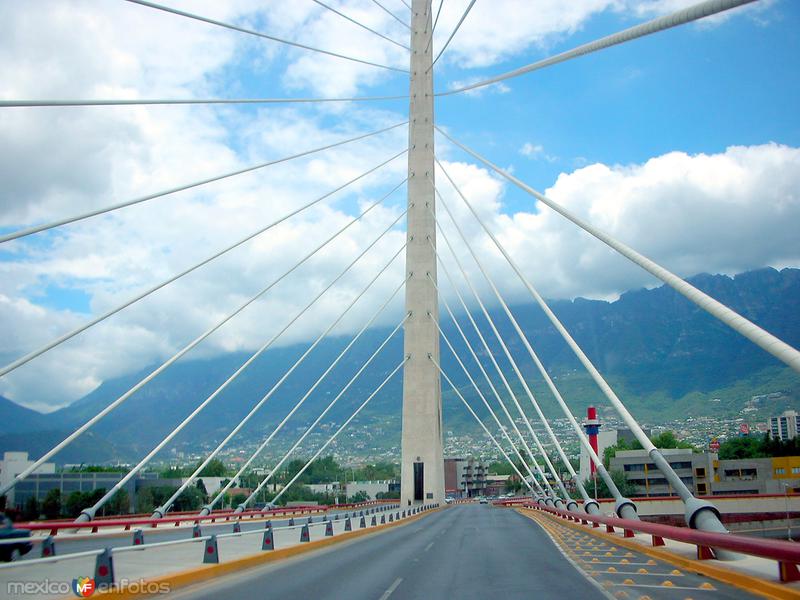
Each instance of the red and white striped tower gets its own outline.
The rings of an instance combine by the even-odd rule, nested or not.
[[[595,453],[599,455],[598,448],[598,433],[601,426],[599,419],[597,417],[596,407],[590,406],[587,410],[587,418],[583,424],[591,447]],[[594,476],[596,468],[594,462],[590,460],[591,475]]]

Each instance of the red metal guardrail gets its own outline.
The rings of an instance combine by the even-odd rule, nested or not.
[[[699,495],[698,498],[711,501],[718,500],[746,499],[785,498],[788,494],[780,493],[772,494],[730,494],[708,495]],[[670,496],[637,496],[629,498],[635,503],[646,502],[673,501],[680,501],[680,497],[675,494]],[[612,504],[616,501],[612,498],[596,499],[599,504],[608,503]],[[788,495],[790,499],[799,495],[790,491]]]
[[[56,535],[61,530],[88,530],[92,533],[97,533],[102,528],[122,527],[126,531],[136,526],[150,526],[155,528],[159,525],[172,524],[176,527],[183,523],[216,522],[218,520],[240,520],[292,514],[315,514],[343,508],[363,508],[369,506],[381,505],[394,500],[385,501],[381,500],[358,503],[353,503],[334,505],[308,505],[276,508],[265,511],[259,510],[249,510],[238,514],[231,510],[213,513],[205,516],[200,516],[195,513],[177,513],[173,516],[168,516],[158,519],[153,519],[149,516],[138,518],[105,518],[79,523],[67,520],[21,523],[15,524],[16,528],[32,531],[40,531],[49,530],[50,535]]]
[[[637,521],[605,516],[576,513],[539,505],[528,501],[524,507],[553,514],[561,518],[587,525],[591,523],[596,528],[605,525],[607,533],[615,533],[615,527],[622,529],[624,537],[634,537],[634,532],[650,534],[653,546],[663,546],[665,539],[696,545],[698,559],[702,560],[715,558],[713,548],[717,548],[778,561],[779,577],[781,582],[800,581],[800,571],[797,566],[800,562],[800,544],[788,541],[763,539],[732,534],[711,533],[688,528]]]

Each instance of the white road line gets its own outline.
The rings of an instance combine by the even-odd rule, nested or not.
[[[434,542],[430,542],[425,548],[424,551],[427,551],[433,546]]]
[[[379,600],[387,600],[400,584],[402,582],[402,578],[397,578],[389,588],[382,595]]]
[[[592,577],[575,561],[569,556],[551,533],[537,521],[522,514],[520,516],[527,518],[537,527],[547,535],[553,544],[563,557],[566,560],[584,577],[589,584],[593,586],[604,596],[610,600],[616,600],[597,580]],[[664,589],[673,589],[671,588],[661,588]]]

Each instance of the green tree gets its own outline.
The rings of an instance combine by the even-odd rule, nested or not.
[[[64,503],[63,510],[64,515],[71,518],[75,518],[79,516],[81,512],[87,505],[87,498],[85,493],[78,491],[74,491],[68,495]]]
[[[341,468],[331,455],[314,461],[304,473],[305,482],[310,483],[325,483],[333,481],[338,481],[342,472]]]
[[[202,479],[198,478],[196,481],[195,486],[203,495],[203,496],[207,498],[208,496],[208,492],[206,487]]]
[[[364,490],[360,490],[352,495],[349,499],[350,502],[355,503],[364,502],[370,499],[368,494]]]
[[[72,518],[76,518],[83,510],[92,506],[98,502],[105,494],[105,488],[99,488],[94,490],[86,492],[75,491],[70,494],[63,503],[62,508],[62,513],[66,516]],[[104,505],[103,510],[106,511],[106,505]]]
[[[22,518],[25,520],[30,521],[38,519],[40,515],[40,507],[37,499],[35,496],[31,496],[26,500],[22,514]]]
[[[177,479],[189,476],[195,469],[190,470],[185,467],[171,466],[159,472],[159,476],[164,479]]]
[[[800,455],[800,438],[796,438],[784,441],[771,437],[767,434],[762,439],[762,451],[764,456],[771,457],[795,456]]]
[[[765,436],[743,436],[728,439],[720,445],[718,455],[721,460],[738,459],[761,458],[766,457],[765,450]]]
[[[6,495],[2,495],[1,497],[0,495],[0,511],[5,511],[6,507],[7,499]]]
[[[104,507],[105,514],[110,515],[125,515],[130,514],[130,498],[128,492],[124,489],[120,489],[108,500]]]
[[[210,461],[200,472],[197,476],[214,477],[223,477],[229,474],[228,470],[220,460],[215,458]],[[195,468],[199,467],[202,462],[201,460]]]
[[[507,462],[494,462],[489,465],[488,469],[489,473],[497,475],[510,475],[515,474],[515,472],[511,465]]]
[[[400,499],[400,491],[388,491],[386,492],[378,492],[376,495],[376,499]]]
[[[695,450],[694,446],[691,444],[682,440],[677,439],[672,431],[665,431],[657,436],[651,438],[651,440],[656,447],[660,449],[673,449],[677,448],[682,449],[690,449]]]
[[[55,519],[59,517],[61,513],[61,493],[60,489],[50,489],[42,502],[42,512],[46,519]]]
[[[70,468],[68,472],[116,472],[127,473],[128,469],[127,467],[116,466],[98,465],[81,465],[79,466]]]
[[[163,504],[177,489],[177,487],[165,486],[149,486],[141,488],[137,493],[136,498],[136,511],[147,513],[152,512]]]
[[[389,462],[379,462],[373,465],[367,465],[355,470],[355,476],[356,480],[384,480],[393,479],[399,476],[399,466]]]
[[[236,507],[238,506],[247,500],[247,495],[243,493],[239,492],[232,496],[231,503],[232,507]]]
[[[195,487],[190,486],[183,491],[176,499],[173,505],[173,510],[178,511],[186,511],[199,510],[205,504],[206,500],[205,495]]]

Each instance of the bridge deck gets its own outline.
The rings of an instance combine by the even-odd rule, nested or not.
[[[305,597],[319,599],[361,598],[383,600],[498,597],[504,600],[539,598],[640,598],[746,598],[751,596],[744,591],[688,572],[672,573],[675,567],[661,562],[649,563],[651,558],[595,541],[594,547],[578,557],[571,547],[580,540],[567,528],[557,523],[548,524],[546,531],[541,525],[511,509],[500,509],[482,505],[464,505],[437,512],[409,525],[303,556],[229,576],[173,593],[172,597],[199,599],[250,597],[259,590],[273,597]],[[554,543],[554,539],[568,549],[565,555]],[[626,574],[645,567],[650,573]],[[670,587],[661,585],[666,579],[674,584]],[[608,567],[616,567],[617,573],[609,572]],[[633,578],[634,586],[624,582]]]

